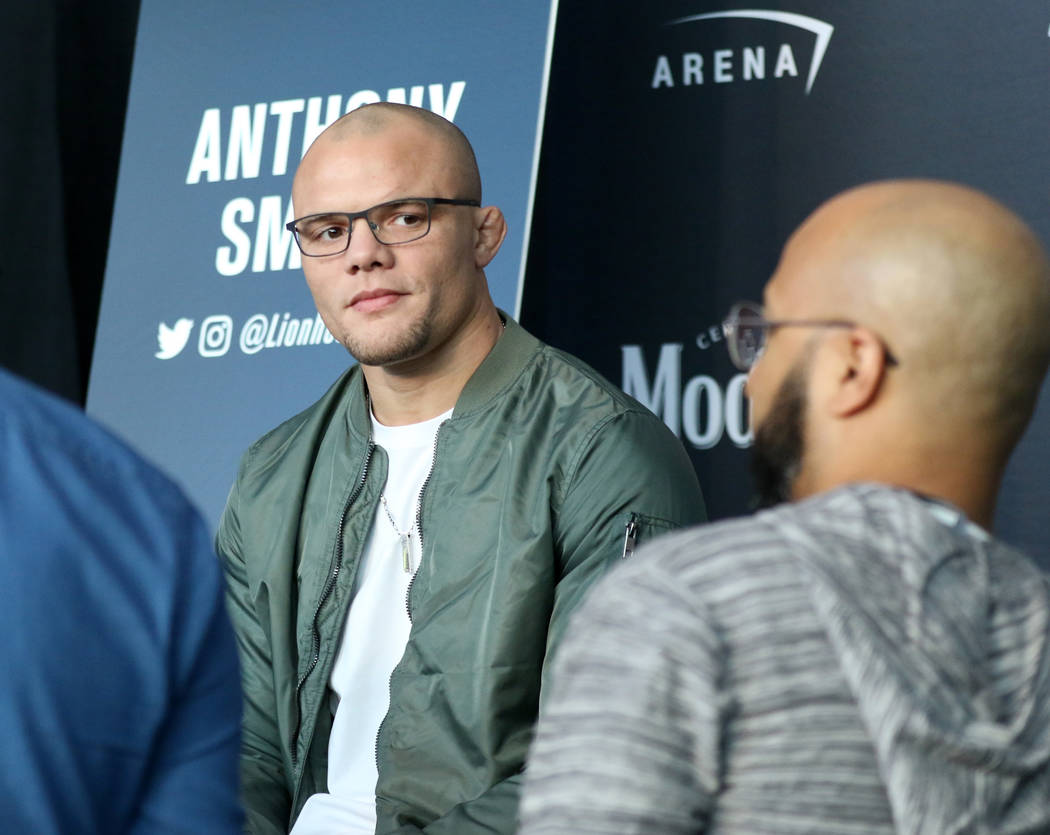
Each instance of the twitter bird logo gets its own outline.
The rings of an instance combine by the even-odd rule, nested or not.
[[[159,349],[155,355],[158,359],[166,360],[177,356],[184,348],[187,343],[194,323],[193,319],[181,318],[176,321],[173,327],[168,327],[163,321],[159,324],[157,338]]]

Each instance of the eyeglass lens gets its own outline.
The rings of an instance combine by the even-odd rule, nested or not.
[[[393,244],[406,243],[424,236],[429,230],[429,208],[427,202],[410,200],[376,206],[368,210],[365,217],[376,239],[383,244]],[[314,216],[299,222],[297,229],[300,246],[306,255],[323,255],[339,253],[346,249],[351,231],[351,215],[333,213]]]
[[[764,347],[767,329],[764,324],[763,312],[760,308],[741,305],[736,312],[736,318],[732,341],[732,358],[742,370],[749,370]]]

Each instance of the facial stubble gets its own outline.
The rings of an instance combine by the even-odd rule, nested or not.
[[[376,344],[376,340],[359,340],[350,332],[344,336],[342,343],[346,349],[360,364],[368,366],[387,366],[410,360],[425,352],[431,338],[432,329],[429,317],[423,317],[408,324],[402,331],[385,344]]]

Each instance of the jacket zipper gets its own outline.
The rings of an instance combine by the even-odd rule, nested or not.
[[[413,575],[406,590],[405,603],[407,615],[411,624],[412,618],[410,603],[410,596],[415,577],[422,562],[424,543],[422,521],[422,508],[425,494],[431,478],[436,463],[439,435],[442,427],[446,421],[442,421],[435,433],[431,464],[423,484],[417,497],[415,522],[419,539],[420,557],[420,563]]]
[[[348,511],[363,489],[375,447],[370,438],[363,467],[357,485],[347,500],[340,519],[335,546],[336,550],[332,570],[315,608],[311,622],[312,632],[313,657],[308,667],[296,683],[295,698],[296,719],[290,742],[290,750],[293,767],[298,764],[296,745],[301,726],[302,712],[300,701],[302,687],[319,661],[320,639],[318,620],[320,611],[333,589],[341,569],[343,558],[343,534]]]
[[[637,537],[639,526],[637,522],[635,514],[632,514],[626,525],[625,534],[624,545],[621,559],[626,559],[633,554],[637,543]]]
[[[419,540],[419,563],[409,582],[405,596],[405,602],[406,612],[411,625],[412,619],[410,604],[410,595],[415,578],[422,563],[423,553],[422,505],[425,493],[431,478],[436,461],[439,433],[446,420],[439,425],[435,435],[430,468],[417,497],[415,518],[416,528]],[[374,755],[377,771],[379,770],[379,738],[386,716],[384,716],[376,733],[374,748]],[[390,700],[392,696],[392,681],[388,678],[388,713]]]

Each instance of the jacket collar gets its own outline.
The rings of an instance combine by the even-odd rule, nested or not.
[[[499,314],[506,326],[504,330],[490,352],[468,381],[456,403],[452,419],[467,416],[487,406],[515,381],[541,346],[540,342],[500,309]]]
[[[468,416],[486,407],[517,379],[532,357],[543,344],[500,309],[499,314],[506,327],[490,352],[468,381],[455,404],[452,420]],[[349,433],[362,440],[369,439],[371,429],[367,393],[364,377],[356,365],[348,374],[349,380],[348,391],[350,396],[346,414]]]

